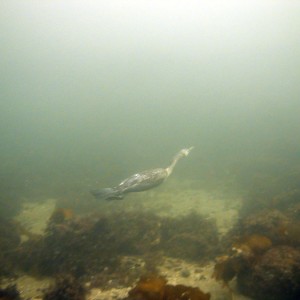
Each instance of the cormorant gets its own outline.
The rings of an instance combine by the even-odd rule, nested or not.
[[[173,170],[179,159],[188,156],[190,152],[194,147],[191,147],[180,150],[174,157],[170,165],[166,168],[158,168],[144,171],[133,175],[124,180],[118,185],[112,188],[107,188],[92,190],[91,193],[98,199],[112,200],[115,199],[123,199],[126,194],[128,193],[145,191],[153,188],[159,185],[165,181],[171,174]]]
[[[187,156],[194,147],[186,148],[179,151],[174,157],[171,163],[168,167],[164,168],[157,168],[144,171],[135,174],[122,181],[118,186],[110,188],[106,188],[94,190],[90,192],[98,199],[112,200],[115,199],[123,199],[126,194],[132,192],[139,192],[147,190],[155,187],[159,185],[163,182],[169,177],[178,161],[180,159]]]

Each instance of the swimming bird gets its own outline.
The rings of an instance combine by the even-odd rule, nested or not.
[[[115,187],[109,188],[105,188],[91,191],[95,198],[100,199],[108,200],[119,199],[123,199],[126,194],[133,192],[139,192],[154,188],[164,182],[171,174],[175,166],[180,159],[189,155],[190,151],[195,147],[191,147],[189,148],[185,148],[179,151],[174,157],[171,163],[168,167],[164,168],[157,168],[144,171],[134,174],[121,182],[120,184]]]

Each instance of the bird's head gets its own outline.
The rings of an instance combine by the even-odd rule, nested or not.
[[[185,148],[180,151],[181,156],[184,157],[188,156],[190,152],[194,147],[193,146],[189,148]]]

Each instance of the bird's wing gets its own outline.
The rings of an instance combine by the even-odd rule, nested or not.
[[[166,171],[163,169],[151,169],[153,170],[142,171],[144,172],[134,174],[120,183],[118,187],[122,192],[128,192],[141,191],[149,189],[161,183],[162,183],[166,176],[165,175]]]

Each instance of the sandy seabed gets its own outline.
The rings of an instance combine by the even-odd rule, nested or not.
[[[112,211],[117,210],[136,211],[151,211],[161,216],[175,217],[184,215],[194,212],[202,215],[210,219],[215,219],[220,237],[228,232],[234,225],[238,219],[238,212],[241,206],[242,197],[238,195],[232,196],[226,196],[221,192],[216,191],[210,192],[199,189],[192,188],[193,183],[188,181],[179,183],[174,180],[165,185],[156,189],[141,193],[135,193],[128,195],[124,200],[120,201],[98,202],[99,211]],[[206,292],[211,292],[211,300],[243,300],[250,299],[239,294],[236,290],[234,280],[231,284],[231,290],[227,287],[223,287],[221,283],[215,281],[212,277],[214,262],[212,261],[205,265],[201,264],[188,262],[180,259],[165,257],[162,264],[159,268],[160,274],[167,278],[169,284],[183,284],[188,286],[197,287]],[[47,223],[56,206],[56,199],[48,199],[40,203],[27,201],[24,205],[23,209],[16,218],[24,227],[33,233],[38,234],[43,234],[45,230]],[[53,279],[47,278],[40,280],[26,275],[22,275],[12,283],[16,283],[22,297],[26,299],[41,299],[43,291],[46,288],[53,282]],[[124,298],[132,287],[116,288],[102,290],[91,288],[87,298],[89,300],[114,300]],[[5,286],[9,282],[3,281],[1,285]],[[89,281],[85,284],[89,288]]]

